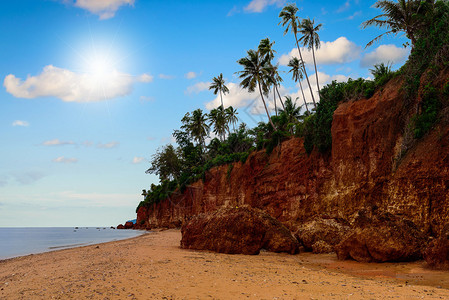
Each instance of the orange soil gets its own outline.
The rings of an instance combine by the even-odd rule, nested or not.
[[[391,298],[406,299],[449,299],[449,284],[449,273],[426,270],[422,267],[422,263],[381,265],[375,264],[360,264],[353,262],[337,262],[333,256],[304,254],[292,255],[263,252],[258,256],[230,255],[200,251],[184,250],[179,247],[181,236],[180,230],[169,230],[148,234],[127,240],[33,255],[0,261],[0,299],[216,299],[387,299]],[[417,274],[424,278],[438,278],[433,282],[395,278],[405,275]],[[443,288],[426,286],[416,284],[442,284]]]

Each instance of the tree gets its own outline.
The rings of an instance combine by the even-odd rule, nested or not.
[[[375,2],[374,7],[382,9],[384,13],[362,23],[362,28],[365,28],[369,26],[376,26],[380,28],[386,28],[388,32],[385,32],[375,38],[365,46],[368,47],[385,35],[396,34],[403,31],[412,42],[412,50],[417,40],[417,35],[420,29],[424,26],[425,22],[424,17],[425,13],[426,2],[435,2],[433,1],[405,0],[398,0],[398,2],[384,0]]]
[[[321,28],[322,24],[314,25],[314,21],[309,18],[302,20],[300,28],[300,31],[303,36],[300,39],[305,47],[306,45],[310,51],[310,48],[312,51],[315,69],[316,79],[318,91],[318,95],[320,90],[316,63],[315,54],[315,49],[320,49],[320,39],[318,33],[319,29]]]
[[[290,69],[289,73],[292,72],[292,78],[294,81],[299,83],[304,102],[307,112],[310,113],[308,107],[305,96],[303,91],[302,84],[301,82],[303,78],[301,64],[303,63],[296,57],[292,57],[289,62],[288,65],[291,69]]]
[[[277,129],[271,119],[265,100],[263,96],[268,94],[268,90],[269,91],[267,82],[272,71],[272,67],[267,57],[261,57],[259,51],[249,50],[247,52],[247,56],[236,61],[243,67],[243,71],[236,72],[239,74],[239,78],[242,79],[240,86],[246,89],[250,92],[254,92],[257,86],[263,102],[266,113],[268,117],[269,121],[275,130]]]
[[[220,93],[221,104],[223,107],[223,101],[222,94],[230,93],[229,92],[229,90],[225,84],[225,79],[224,81],[223,76],[221,72],[220,75],[212,79],[213,82],[210,84],[209,89],[209,90],[214,89],[213,93],[216,95],[219,91]]]
[[[301,108],[301,106],[297,107],[295,102],[297,101],[293,102],[291,96],[285,96],[285,108],[284,110],[280,110],[280,115],[285,114],[289,123],[296,123],[301,116],[300,112]]]
[[[373,67],[373,69],[369,69],[370,72],[374,77],[375,82],[377,80],[383,76],[385,76],[391,73],[391,65],[390,63],[384,64],[386,63],[378,63],[380,64],[375,64]]]
[[[264,60],[266,58],[270,63],[272,65],[271,61],[274,59],[274,53],[277,53],[276,52],[273,48],[273,46],[275,42],[270,42],[269,38],[266,38],[261,40],[259,46],[258,45],[258,50],[261,56]],[[268,79],[268,84],[272,85],[273,87],[273,96],[275,108],[275,113],[277,116],[277,109],[276,94],[277,86],[282,80],[279,75],[277,70],[278,66],[272,66],[272,71]],[[281,100],[280,98],[281,102],[282,104],[282,98]]]
[[[201,109],[196,109],[198,110],[193,111],[191,116],[189,112],[183,117],[182,122],[183,124],[180,129],[184,129],[202,148],[204,145],[204,141],[209,132],[209,127],[207,123],[207,115],[203,113]]]
[[[235,133],[235,124],[237,123],[238,119],[237,115],[238,113],[236,109],[235,109],[231,106],[230,106],[225,109],[226,119],[228,123],[233,125],[233,130]]]
[[[158,175],[161,182],[165,180],[176,180],[180,176],[181,172],[181,154],[180,149],[176,149],[170,144],[158,149],[152,157],[151,163],[151,167],[145,172],[148,174],[154,174]]]
[[[209,124],[209,125],[214,127],[213,132],[219,136],[222,143],[225,139],[225,134],[227,130],[229,130],[228,124],[223,106],[218,106],[220,107],[211,110],[208,116]]]
[[[285,36],[290,30],[294,33],[295,40],[300,57],[300,59],[302,62],[304,61],[302,55],[299,45],[299,42],[297,36],[299,24],[299,19],[296,15],[298,9],[295,4],[289,4],[283,8],[279,16],[283,20],[278,24],[282,24],[282,26],[286,26],[284,33]],[[307,81],[313,102],[316,109],[316,104],[307,73],[306,69],[304,64],[302,64],[303,73]]]

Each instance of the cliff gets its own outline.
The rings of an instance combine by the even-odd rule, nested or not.
[[[212,211],[222,207],[247,204],[264,210],[293,230],[301,223],[317,215],[350,220],[355,212],[362,208],[377,208],[395,214],[405,216],[416,224],[426,234],[438,235],[445,223],[449,222],[449,111],[441,112],[442,119],[435,128],[405,152],[404,147],[407,142],[406,128],[413,110],[404,106],[404,96],[401,91],[402,78],[395,78],[370,98],[340,104],[334,114],[332,126],[332,151],[324,155],[314,151],[309,155],[305,152],[302,139],[291,139],[285,142],[268,157],[264,151],[252,153],[244,164],[236,162],[232,167],[226,166],[216,167],[207,172],[205,180],[196,182],[187,188],[184,193],[174,194],[166,200],[147,208],[142,207],[138,210],[137,223],[144,227],[179,227],[184,220],[200,213]],[[449,73],[447,69],[434,84],[440,89],[448,80]],[[410,107],[419,107],[419,96]]]

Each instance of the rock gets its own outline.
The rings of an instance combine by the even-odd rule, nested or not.
[[[449,270],[449,223],[448,225],[444,226],[439,238],[431,241],[423,254],[423,256],[427,263],[431,268],[438,269],[442,269]]]
[[[292,254],[298,253],[299,243],[291,233],[284,225],[261,210],[252,208],[247,206],[236,208],[223,208],[211,213],[202,214],[198,215],[187,221],[183,225],[181,230],[182,234],[181,247],[190,249],[207,250],[231,254],[258,254],[262,248],[273,252],[286,252]]]
[[[399,216],[396,216],[389,213],[377,213],[372,216],[368,216],[364,211],[360,211],[358,216],[355,220],[354,227],[342,241],[335,248],[338,258],[342,260],[351,258],[357,261],[364,262],[410,261],[417,260],[422,258],[422,251],[426,244],[426,240],[424,236],[414,223]]]
[[[449,239],[446,237],[441,237],[430,242],[427,248],[423,254],[423,256],[427,263],[431,268],[449,270]]]
[[[129,221],[127,221],[124,226],[125,229],[129,229],[133,228],[134,224],[133,222]]]
[[[319,240],[312,245],[312,252],[315,254],[325,254],[334,252],[334,246],[333,246],[322,240]]]
[[[119,224],[117,227],[117,229],[125,229],[125,226],[123,224]]]
[[[329,253],[334,251],[333,247],[339,243],[340,243],[343,238],[349,230],[349,226],[343,224],[338,222],[334,219],[329,219],[317,218],[300,226],[295,235],[298,239],[304,246],[307,251],[312,251],[315,253]],[[330,246],[332,250],[324,252],[314,252],[325,245]],[[320,243],[314,247],[315,244],[320,241],[324,243]]]

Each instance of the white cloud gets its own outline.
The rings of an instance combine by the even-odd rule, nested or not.
[[[26,121],[19,120],[15,120],[12,124],[12,126],[17,126],[28,127],[29,125],[30,124]]]
[[[317,65],[322,65],[341,64],[349,62],[358,59],[360,56],[361,51],[361,47],[350,41],[345,37],[341,37],[332,42],[325,42],[321,41],[321,47],[315,51]],[[312,51],[302,46],[301,51],[304,60],[309,69],[313,69],[313,58]],[[289,54],[285,54],[280,57],[279,62],[282,65],[286,66],[288,63],[291,57],[295,56],[299,58],[299,54],[297,48],[293,48]]]
[[[319,82],[320,88],[322,88],[326,85],[332,82],[332,81],[343,82],[347,81],[349,78],[348,76],[340,74],[334,75],[330,75],[322,72],[318,72]],[[316,82],[316,73],[314,73],[309,75],[309,79],[312,91],[316,102],[319,100],[318,89]],[[313,103],[313,102],[309,87],[305,78],[301,83],[304,91],[304,95],[306,99],[307,103]],[[299,97],[299,103],[303,105],[303,97],[298,83],[298,90],[291,94],[292,99],[296,99],[296,97]],[[309,109],[311,108],[309,105]]]
[[[134,164],[138,164],[142,163],[145,159],[144,157],[134,157],[132,163]]]
[[[97,144],[97,148],[104,149],[109,149],[118,147],[120,143],[115,141],[111,142],[105,144],[99,143]]]
[[[74,163],[78,162],[78,159],[74,158],[67,158],[63,156],[56,158],[52,160],[52,162],[59,163]]]
[[[4,80],[4,85],[7,91],[14,96],[20,98],[55,97],[67,102],[81,102],[100,101],[125,96],[131,93],[135,82],[151,82],[152,76],[145,74],[138,76],[134,76],[114,70],[107,74],[81,73],[76,73],[69,70],[48,65],[44,68],[42,73],[36,76],[29,76],[23,81],[12,74],[6,76]]]
[[[252,102],[260,97],[258,92],[249,93],[247,90],[240,88],[239,84],[231,82],[228,82],[227,86],[230,92],[223,97],[223,102],[225,107],[232,106],[235,108],[240,108],[245,107],[252,103]],[[221,102],[219,94],[215,99],[207,103],[206,104],[206,108],[209,110],[213,109],[221,105]]]
[[[343,5],[338,8],[336,12],[339,13],[343,12],[347,10],[351,7],[350,0],[347,0]]]
[[[151,102],[155,100],[153,97],[149,96],[140,96],[139,100],[142,102]]]
[[[347,20],[352,20],[356,17],[362,15],[362,11],[356,11],[355,13],[348,17],[347,16]]]
[[[76,0],[74,5],[81,8],[85,9],[94,14],[99,15],[101,20],[112,18],[120,7],[124,5],[128,5],[132,6],[135,0]]]
[[[392,44],[386,45],[381,45],[373,51],[369,53],[365,54],[361,60],[360,65],[363,67],[371,67],[375,64],[380,63],[397,63],[402,62],[409,56],[410,50],[406,48],[398,47]]]
[[[193,79],[197,77],[199,74],[192,71],[189,72],[185,74],[185,78],[189,79]]]
[[[228,12],[227,16],[229,17],[234,15],[240,12],[240,10],[235,4],[232,9]]]
[[[170,80],[175,78],[175,76],[171,75],[163,74],[159,74],[159,78],[161,79]]]
[[[185,94],[194,94],[192,93],[198,94],[198,93],[209,89],[210,83],[211,82],[199,82],[195,84],[186,88]]]
[[[147,83],[152,82],[153,78],[154,77],[148,74],[145,73],[137,77],[139,82]]]
[[[245,12],[255,13],[259,13],[263,11],[266,7],[271,5],[275,5],[279,7],[283,6],[286,2],[285,0],[253,0],[244,8]]]
[[[72,141],[61,141],[58,139],[52,139],[54,140],[49,140],[42,143],[42,145],[47,146],[57,146],[70,145],[74,145],[76,144]]]

